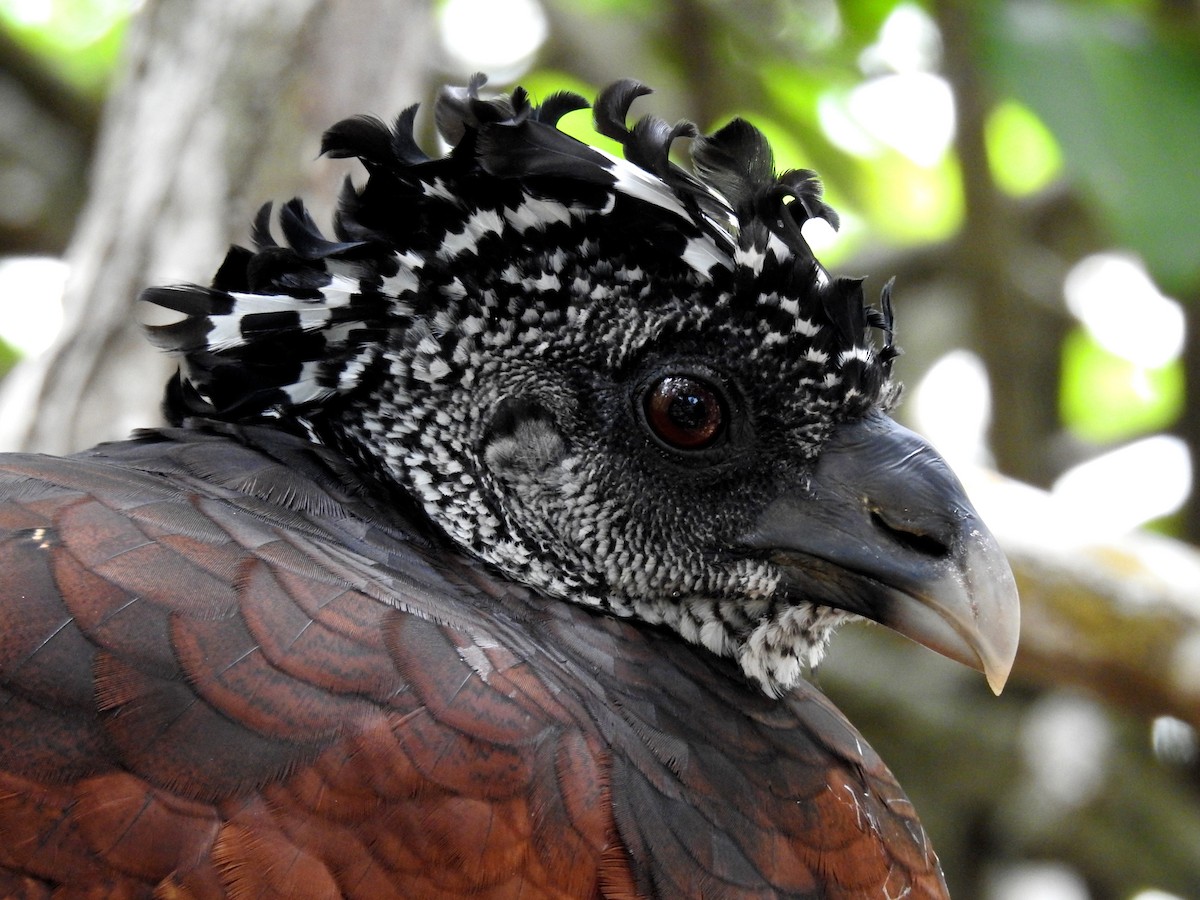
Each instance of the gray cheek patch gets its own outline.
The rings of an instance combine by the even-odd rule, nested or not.
[[[559,464],[566,454],[566,444],[554,425],[548,418],[536,416],[520,421],[510,431],[493,436],[485,446],[484,459],[489,470],[498,478],[504,481],[511,481],[526,477],[535,477],[546,472]]]

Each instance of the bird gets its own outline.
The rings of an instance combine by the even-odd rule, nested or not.
[[[795,898],[946,897],[945,877],[918,815],[884,762],[807,676],[843,622],[868,619],[981,672],[998,694],[1014,664],[1019,628],[1018,597],[1006,558],[940,455],[889,415],[899,397],[890,283],[869,303],[861,279],[833,275],[815,259],[803,227],[815,218],[838,224],[811,170],[777,171],[765,135],[740,117],[711,133],[629,110],[650,89],[630,78],[602,88],[592,104],[577,94],[488,93],[479,76],[438,93],[433,117],[448,150],[430,156],[415,139],[416,105],[393,120],[350,117],[325,132],[322,153],[361,163],[366,175],[347,176],[328,237],[297,199],[258,212],[251,248],[232,246],[209,285],[150,287],[140,297],[149,340],[179,361],[162,401],[166,424],[69,456],[4,454],[0,468],[0,894],[23,897]],[[560,119],[591,105],[597,132],[621,145],[617,156],[567,135]],[[672,159],[686,141],[692,162]]]

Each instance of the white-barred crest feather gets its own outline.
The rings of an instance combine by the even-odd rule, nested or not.
[[[437,105],[438,128],[455,144],[449,156],[434,160],[419,149],[412,132],[416,107],[405,109],[392,129],[366,116],[345,120],[326,132],[323,153],[362,160],[371,176],[360,190],[348,183],[335,225],[337,240],[325,239],[298,199],[284,205],[278,219],[287,244],[279,245],[269,231],[269,204],[255,221],[256,252],[233,249],[211,287],[156,288],[142,299],[184,314],[182,322],[148,328],[154,343],[181,356],[181,376],[167,403],[175,420],[191,413],[243,419],[325,401],[371,381],[372,342],[432,309],[435,292],[461,302],[463,285],[424,279],[420,270],[433,256],[446,260],[494,253],[501,259],[526,245],[530,236],[552,236],[566,254],[590,243],[593,252],[624,252],[648,278],[714,282],[719,304],[751,304],[761,311],[768,341],[815,333],[813,323],[823,319],[835,332],[823,352],[860,366],[872,397],[886,383],[892,355],[890,306],[867,308],[857,281],[829,279],[800,235],[800,223],[816,215],[837,224],[813,173],[801,170],[775,175],[769,147],[760,131],[737,119],[711,136],[698,137],[691,123],[668,124],[652,116],[626,126],[629,106],[650,89],[627,79],[602,90],[594,107],[598,130],[624,145],[625,160],[580,143],[555,127],[562,114],[588,105],[577,94],[558,94],[536,107],[519,87],[509,98],[481,99],[482,76],[464,88],[443,90]],[[534,303],[563,288],[555,273],[544,271],[524,279]],[[670,162],[670,148],[679,138],[691,138],[695,175]],[[882,329],[886,340],[878,350],[865,335],[868,325]],[[583,295],[595,300],[606,295],[602,279]],[[464,319],[479,311],[468,301]]]

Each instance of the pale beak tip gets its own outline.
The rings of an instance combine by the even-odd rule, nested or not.
[[[994,695],[999,696],[1002,692],[1008,679],[1011,670],[1011,666],[1006,667],[989,667],[985,672],[985,676],[988,684]]]
[[[993,576],[994,591],[993,595],[994,617],[985,639],[978,640],[975,650],[980,654],[981,666],[989,686],[995,695],[1000,695],[1008,680],[1016,659],[1020,634],[1020,609],[1017,588],[1006,562],[1001,576]]]

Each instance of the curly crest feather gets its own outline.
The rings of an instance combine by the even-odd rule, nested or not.
[[[493,253],[496,272],[524,249],[598,258],[590,272],[599,282],[614,259],[658,284],[704,285],[702,303],[755,312],[766,333],[811,337],[803,351],[842,360],[841,382],[875,400],[887,389],[894,348],[888,291],[879,310],[865,304],[858,280],[830,278],[814,257],[799,228],[810,217],[838,223],[813,172],[798,169],[776,175],[770,148],[762,133],[740,118],[704,137],[688,121],[672,125],[649,115],[627,126],[629,108],[650,89],[633,80],[618,81],[601,92],[594,107],[597,131],[622,143],[624,160],[578,141],[555,127],[563,115],[589,105],[579,94],[560,93],[535,106],[521,87],[508,96],[481,98],[485,78],[476,75],[466,88],[444,88],[436,102],[436,125],[454,148],[446,157],[430,158],[412,134],[417,107],[405,109],[390,128],[378,119],[358,116],[335,124],[323,137],[323,154],[360,159],[370,176],[361,188],[347,181],[335,220],[335,240],[326,239],[298,199],[283,205],[277,218],[286,244],[277,243],[269,229],[270,205],[264,207],[254,225],[255,252],[233,248],[212,287],[151,288],[142,299],[182,314],[180,322],[150,328],[153,341],[182,357],[180,379],[168,395],[168,412],[174,421],[193,414],[238,420],[281,417],[290,409],[312,414],[332,400],[370,387],[384,333],[403,331],[417,318],[460,321],[471,316],[472,298],[461,296],[441,263],[469,255],[480,263]],[[527,291],[528,302],[561,306],[604,293],[603,284],[580,286],[572,298]],[[670,161],[670,150],[679,138],[692,138],[693,174]],[[869,328],[883,331],[884,346],[872,349]]]

